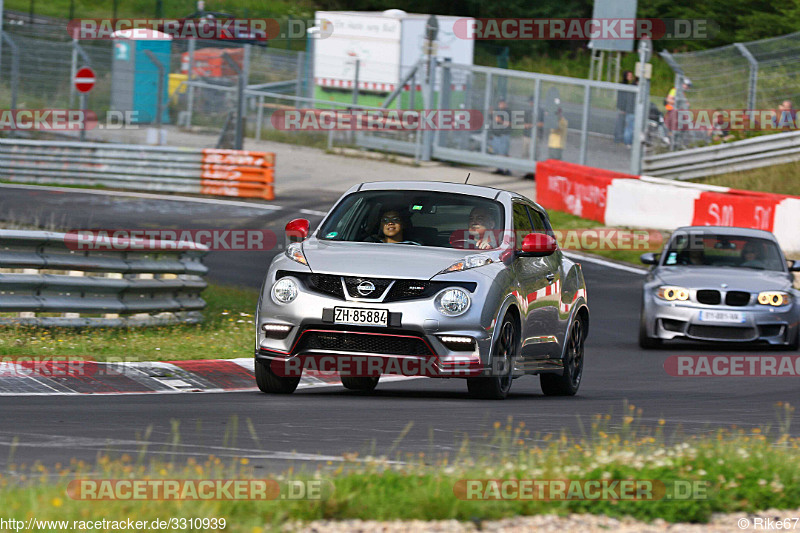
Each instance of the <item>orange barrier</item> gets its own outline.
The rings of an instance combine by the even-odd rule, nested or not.
[[[274,170],[275,154],[271,153],[235,150],[215,149],[202,149],[201,194],[255,198],[274,200]]]

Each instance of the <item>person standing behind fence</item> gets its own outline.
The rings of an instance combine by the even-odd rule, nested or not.
[[[618,91],[617,96],[617,107],[618,113],[614,133],[614,143],[624,143],[624,135],[626,128],[626,118],[630,110],[635,104],[635,93],[631,93],[626,91]],[[630,84],[634,83],[634,76],[632,71],[626,70],[623,74],[622,84]]]
[[[494,155],[503,156],[508,156],[510,147],[511,119],[510,113],[507,106],[507,103],[504,98],[500,98],[497,103],[497,109],[492,111],[491,116],[492,139],[491,144]],[[511,170],[498,168],[495,172],[496,174],[511,175]]]
[[[630,148],[632,146],[633,138],[633,133],[635,125],[635,109],[637,93],[631,92],[627,93],[628,98],[625,102],[626,106],[625,111],[625,127],[623,137],[623,141],[626,147]],[[631,74],[631,79],[630,84],[635,86],[638,85],[639,80]]]
[[[548,158],[560,160],[563,158],[563,151],[566,146],[568,125],[568,122],[564,116],[561,107],[558,107],[556,114],[557,123],[557,127],[550,130],[548,141]]]

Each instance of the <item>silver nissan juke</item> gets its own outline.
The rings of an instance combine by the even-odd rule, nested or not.
[[[399,181],[366,183],[352,187],[337,202],[313,233],[307,220],[296,219],[286,225],[287,250],[273,259],[264,281],[256,313],[255,364],[257,385],[265,393],[291,393],[296,389],[303,371],[336,371],[347,389],[369,391],[375,388],[381,375],[392,374],[466,378],[469,391],[480,398],[505,399],[514,378],[529,374],[540,374],[541,388],[546,395],[574,395],[580,386],[584,361],[584,344],[590,324],[585,283],[580,265],[566,258],[558,247],[546,212],[537,204],[516,193],[486,187],[448,183]]]

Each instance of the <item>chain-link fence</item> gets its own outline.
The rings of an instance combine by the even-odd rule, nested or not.
[[[660,54],[671,66],[676,75],[675,87],[679,95],[675,105],[680,109],[738,109],[775,110],[786,100],[797,102],[800,95],[800,31],[789,35],[744,43],[740,43],[702,51],[672,54],[665,51]],[[682,81],[688,77],[691,81],[691,87],[682,95]],[[710,137],[706,135],[706,141],[710,142]]]
[[[200,40],[177,40],[167,44],[162,60],[168,72],[166,123],[224,133],[231,130],[238,112],[240,72],[244,80],[242,95],[245,136],[269,140],[299,142],[320,147],[353,146],[409,155],[424,160],[434,158],[529,173],[535,171],[535,161],[553,158],[612,170],[629,171],[635,167],[632,161],[639,136],[632,130],[638,89],[634,86],[442,62],[429,73],[424,59],[412,70],[386,58],[327,56],[321,46],[313,62],[307,53],[259,46]],[[29,27],[6,24],[5,35],[10,45],[3,46],[0,70],[0,102],[16,93],[16,108],[76,108],[78,104],[71,77],[79,66],[91,66],[96,73],[96,84],[88,99],[88,107],[102,118],[105,111],[130,109],[119,104],[119,85],[128,82],[130,92],[147,92],[154,107],[157,76],[151,60],[118,41],[73,41],[61,27],[32,32]],[[466,131],[392,129],[380,131],[327,131],[310,128],[289,132],[271,119],[276,112],[305,108],[343,110],[388,108],[400,110],[473,110],[481,116],[479,127]],[[120,55],[135,56],[133,70],[122,82],[119,73]],[[147,68],[152,78],[145,84],[136,77]],[[497,121],[505,112],[505,121]]]

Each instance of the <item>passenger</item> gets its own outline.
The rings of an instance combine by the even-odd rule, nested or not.
[[[475,207],[470,212],[468,226],[470,236],[476,240],[475,247],[479,249],[489,249],[497,247],[497,239],[492,230],[496,228],[496,223],[495,219],[486,208],[480,207]]]

